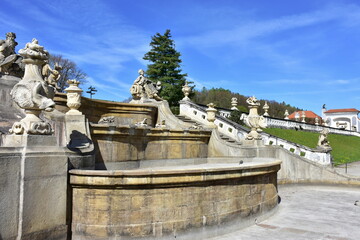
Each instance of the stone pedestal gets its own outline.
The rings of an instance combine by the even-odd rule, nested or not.
[[[263,140],[249,140],[245,139],[243,142],[243,146],[250,146],[259,147],[263,147],[264,145],[264,144]]]
[[[0,160],[1,177],[12,181],[7,183],[3,186],[0,180],[0,188],[5,190],[5,195],[10,195],[12,198],[5,198],[1,200],[1,218],[6,217],[5,221],[0,223],[0,231],[2,239],[35,239],[39,240],[54,239],[61,239],[66,240],[68,228],[67,223],[67,175],[68,165],[67,157],[63,148],[57,146],[57,142],[55,136],[33,135],[7,135],[4,141],[4,147],[0,148],[1,153]],[[12,221],[7,221],[9,216],[13,216],[8,219]],[[16,189],[16,191],[11,191],[11,189]]]

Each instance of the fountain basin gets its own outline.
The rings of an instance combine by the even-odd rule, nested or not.
[[[236,219],[245,222],[249,218],[264,214],[278,205],[277,182],[277,172],[280,168],[281,161],[275,161],[264,163],[215,163],[206,163],[194,165],[156,167],[128,170],[70,170],[70,182],[72,189],[73,204],[72,213],[72,227],[73,239],[107,239],[121,236],[123,239],[134,237],[144,238],[180,235],[188,230],[205,228],[222,224]]]

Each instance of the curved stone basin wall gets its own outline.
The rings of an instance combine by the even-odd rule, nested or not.
[[[92,170],[70,170],[70,182],[72,189],[73,202],[72,211],[72,229],[73,239],[110,239],[121,236],[123,240],[127,237],[157,237],[169,234],[173,237],[186,230],[208,226],[218,225],[231,220],[238,219],[245,221],[252,216],[262,214],[277,206],[278,201],[276,172],[280,169],[280,161],[275,161],[270,163],[246,165],[232,164],[207,164],[191,166],[129,170],[100,171]]]
[[[198,130],[167,129],[140,127],[118,126],[111,126],[104,124],[92,124],[90,129],[93,142],[97,150],[96,155],[96,169],[127,169],[137,167],[138,161],[141,160],[164,159],[178,159],[201,158],[206,158],[208,154],[208,143],[212,131]],[[124,168],[124,161],[128,166]]]
[[[103,100],[91,99],[83,97],[81,99],[81,105],[79,109],[86,117],[90,122],[97,123],[102,117],[109,116],[114,116],[116,119],[116,124],[134,124],[143,121],[146,117],[149,126],[155,126],[157,119],[157,108],[158,107],[144,104],[134,104],[115,102]],[[54,99],[56,103],[56,109],[61,112],[66,113],[69,109],[66,104],[67,100],[66,94],[62,93],[57,93]]]

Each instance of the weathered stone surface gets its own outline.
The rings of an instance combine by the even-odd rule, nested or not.
[[[4,142],[7,147],[0,148],[0,186],[3,193],[0,202],[0,211],[2,215],[0,219],[0,233],[2,239],[67,239],[67,221],[66,217],[67,211],[67,157],[63,148],[57,147],[55,136],[35,136],[31,135],[23,136],[8,135]]]
[[[92,124],[91,129],[91,135],[95,145],[98,150],[97,155],[97,164],[106,164],[109,162],[133,161],[148,159],[146,160],[159,159],[203,158],[207,157],[207,146],[211,132],[207,131],[195,130],[188,131],[180,130],[166,130],[155,128],[151,129],[145,128],[137,128],[108,126],[99,124]]]
[[[0,235],[1,239],[15,239],[17,235],[18,231],[19,205],[20,185],[20,161],[21,157],[19,153],[15,153],[12,151],[5,151],[1,150],[0,153],[0,209],[1,216],[0,219]]]
[[[109,101],[92,99],[81,97],[81,105],[79,109],[85,116],[89,122],[98,123],[103,117],[112,116],[114,117],[114,125],[132,125],[143,120],[146,117],[148,121],[148,125],[154,127],[156,123],[157,107],[149,105],[141,104],[134,104],[114,102]],[[55,108],[64,114],[70,110],[66,105],[67,103],[66,94],[56,93],[54,100],[56,104]]]
[[[176,168],[142,169],[127,171],[92,171],[70,170],[71,177],[70,181],[73,188],[73,239],[80,239],[85,236],[89,239],[108,239],[114,237],[158,237],[168,234],[182,235],[180,231],[220,224],[236,219],[245,219],[252,216],[261,214],[275,207],[277,203],[276,173],[279,168],[279,162],[243,167],[234,164],[222,165],[204,165],[185,168],[181,167]]]

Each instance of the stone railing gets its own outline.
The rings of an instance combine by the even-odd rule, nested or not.
[[[303,157],[317,163],[324,165],[331,165],[331,154],[328,152],[323,152],[298,144],[276,137],[266,133],[262,132],[261,134],[266,145],[276,145],[280,146],[296,155]],[[245,139],[245,137],[250,130],[245,127],[235,123],[226,118],[216,114],[215,126],[216,125],[219,132],[240,142]],[[206,107],[197,104],[189,101],[180,101],[180,115],[188,117],[204,125],[208,124],[206,109]],[[291,122],[291,124],[295,123],[294,127],[299,127],[300,124],[303,129],[311,130],[305,126],[313,126],[318,127],[319,131],[322,129],[322,126],[317,126],[309,124],[290,121],[266,117],[267,120],[280,120],[277,122],[282,124],[282,128],[286,128],[285,122]],[[289,128],[292,128],[292,125],[289,125]],[[275,121],[271,123],[276,123]]]
[[[360,137],[360,133],[358,132],[346,130],[339,129],[325,126],[317,125],[289,120],[275,118],[269,117],[264,117],[266,120],[267,125],[270,129],[271,127],[276,128],[280,128],[293,129],[297,128],[303,130],[318,132],[322,131],[325,127],[326,128],[328,129],[330,133],[345,135],[350,135]]]
[[[268,127],[271,128],[280,128],[293,129],[297,128],[301,130],[319,132],[326,128],[328,129],[330,133],[345,135],[348,135],[360,137],[360,132],[353,131],[340,129],[326,126],[317,125],[306,123],[290,120],[281,119],[277,118],[269,117],[264,116],[265,119]],[[223,117],[229,117],[231,114],[232,110],[223,108],[218,108],[219,115]]]
[[[280,146],[296,155],[298,155],[305,158],[317,163],[324,165],[330,165],[332,164],[330,152],[326,152],[310,148],[306,146],[294,143],[286,140],[263,132],[261,135],[262,135],[265,145],[275,145]]]
[[[235,140],[240,141],[245,138],[245,136],[249,131],[249,129],[233,122],[226,118],[220,115],[216,114],[216,119],[214,123],[218,128],[217,128],[220,133],[225,135]],[[188,117],[205,126],[209,124],[207,117],[206,107],[194,103],[189,101],[180,101],[180,115]]]

